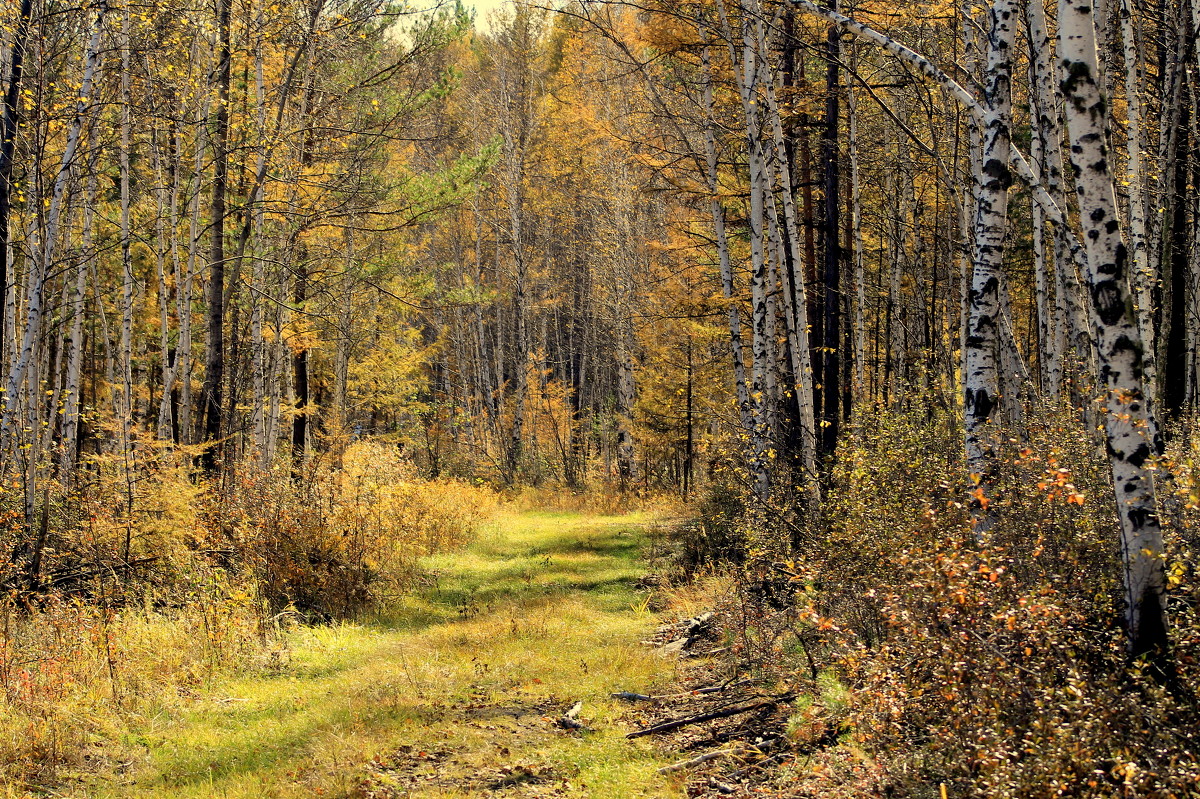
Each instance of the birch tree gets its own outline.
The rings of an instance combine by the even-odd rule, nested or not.
[[[1105,434],[1120,520],[1128,637],[1131,654],[1166,653],[1164,548],[1156,501],[1153,462],[1160,449],[1145,392],[1144,350],[1129,286],[1129,255],[1122,233],[1106,139],[1109,104],[1099,70],[1095,22],[1096,5],[1090,0],[1060,0],[1058,55],[1060,60],[1072,166],[1076,179],[1080,218],[1088,253],[1087,283],[1099,358],[1099,379],[1105,391]]]

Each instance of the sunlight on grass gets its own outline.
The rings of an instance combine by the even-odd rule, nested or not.
[[[131,722],[124,744],[141,755],[127,773],[90,786],[87,796],[255,797],[354,796],[372,768],[406,746],[448,753],[427,786],[403,783],[413,778],[400,766],[378,777],[404,784],[393,795],[460,796],[487,793],[478,776],[511,764],[538,764],[574,794],[601,797],[682,795],[679,785],[654,773],[663,762],[650,743],[625,741],[620,708],[607,697],[612,691],[645,689],[671,666],[637,643],[654,623],[634,585],[646,570],[640,557],[648,516],[597,517],[568,513],[502,514],[467,550],[426,558],[427,585],[363,623],[296,629],[287,634],[287,654],[276,669],[241,679],[221,681],[199,694]],[[577,699],[585,702],[582,717],[592,730],[579,735],[558,730],[553,720]]]

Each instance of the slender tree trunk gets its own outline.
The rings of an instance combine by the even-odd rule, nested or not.
[[[860,397],[865,396],[867,389],[865,369],[866,347],[865,315],[866,309],[864,254],[864,243],[862,231],[862,202],[861,181],[859,169],[857,100],[851,77],[847,75],[847,143],[850,172],[851,233],[853,246],[853,270],[855,298],[853,306],[853,341],[854,375],[853,392]],[[851,71],[855,70],[857,62],[851,50]]]
[[[1144,149],[1142,127],[1143,56],[1136,32],[1130,0],[1120,0],[1119,5],[1125,73],[1127,155],[1126,174],[1128,193],[1129,242],[1132,255],[1133,269],[1130,276],[1135,298],[1135,312],[1143,346],[1143,364],[1150,418],[1154,418],[1154,403],[1158,384],[1155,357],[1157,349],[1152,306],[1151,289],[1158,279],[1150,268],[1146,226],[1146,213],[1142,157]]]
[[[742,7],[741,48],[735,48],[733,33],[723,6],[719,10],[736,67],[734,74],[742,108],[749,174],[749,238],[751,254],[750,288],[752,344],[749,400],[753,424],[751,431],[747,463],[755,493],[761,499],[766,499],[771,489],[771,468],[768,443],[772,430],[771,376],[775,366],[773,358],[774,342],[769,339],[768,315],[771,311],[768,300],[769,280],[766,246],[766,195],[768,187],[758,108],[760,71],[756,46],[757,37],[749,8]]]
[[[731,358],[735,377],[735,391],[742,428],[748,433],[754,425],[750,404],[748,383],[746,373],[741,315],[735,293],[734,275],[725,223],[726,216],[724,207],[720,199],[720,192],[716,138],[710,50],[707,44],[701,50],[702,77],[703,83],[702,93],[705,110],[704,141],[706,160],[706,178],[710,199],[709,203],[714,227],[723,297],[726,304]],[[701,37],[706,32],[701,24]]]
[[[266,289],[264,276],[265,260],[260,253],[256,253],[252,264],[251,325],[252,375],[252,433],[255,456],[262,468],[268,467],[267,453],[267,412],[266,403],[267,355],[265,347],[263,324],[265,312],[263,299]],[[262,47],[260,41],[254,48],[255,74],[256,119],[260,140],[266,137],[266,106]],[[261,247],[263,227],[263,210],[257,203],[253,208],[252,238],[259,242]]]
[[[305,342],[293,348],[292,367],[294,402],[291,437],[293,478],[299,478],[308,453],[310,413],[309,348]],[[301,242],[295,245],[293,313],[304,319],[308,297],[309,267],[307,247]],[[304,231],[296,231],[297,240]]]
[[[225,372],[224,319],[225,305],[225,243],[226,195],[228,183],[229,115],[228,105],[231,79],[231,0],[217,0],[217,93],[212,145],[214,169],[211,193],[211,243],[209,269],[205,372],[197,421],[197,440],[211,443],[202,459],[202,467],[212,475],[221,461],[219,440],[222,434],[222,402]]]
[[[773,168],[783,213],[782,232],[786,241],[786,250],[777,256],[782,282],[782,294],[789,355],[794,383],[788,388],[793,392],[800,437],[800,464],[809,492],[819,492],[817,457],[818,447],[814,400],[815,384],[809,328],[809,313],[803,275],[802,239],[797,214],[791,166],[773,79],[768,77],[763,83],[767,102],[766,113],[769,121],[772,147],[769,163]],[[759,40],[759,46],[763,53],[767,53],[766,41]],[[770,208],[776,204],[771,197]]]
[[[121,297],[121,322],[119,352],[120,386],[114,397],[114,408],[120,431],[121,455],[124,459],[127,496],[130,512],[132,507],[131,458],[131,429],[135,410],[133,392],[133,370],[134,282],[132,247],[131,193],[132,103],[131,91],[130,10],[126,7],[121,18],[121,66],[120,81],[121,101],[118,167],[120,200],[119,240],[122,272]]]
[[[1086,279],[1091,298],[1100,365],[1100,381],[1106,392],[1104,425],[1120,520],[1129,643],[1131,654],[1166,653],[1166,636],[1164,551],[1151,466],[1159,447],[1152,435],[1153,427],[1145,400],[1142,344],[1128,285],[1128,253],[1122,237],[1105,137],[1105,119],[1110,107],[1099,75],[1093,2],[1089,0],[1059,0],[1059,56],[1061,60],[1072,166],[1077,174],[1077,192],[1089,263]]]
[[[66,392],[63,414],[61,449],[59,459],[59,473],[64,489],[69,491],[74,475],[78,450],[80,419],[82,407],[82,372],[84,349],[84,327],[86,280],[89,259],[93,258],[93,229],[97,190],[97,180],[93,162],[89,169],[84,191],[81,248],[77,263],[73,289],[70,300],[71,310],[71,341],[67,367]]]
[[[822,133],[821,154],[824,187],[822,228],[823,232],[823,256],[824,310],[822,365],[822,452],[827,458],[835,452],[842,409],[841,385],[841,274],[840,219],[839,119],[840,115],[839,93],[841,89],[838,66],[840,58],[840,28],[830,24],[827,34],[826,51],[827,60],[825,121]],[[836,9],[836,0],[830,0],[831,8]]]
[[[1015,4],[1007,0],[996,0],[990,10],[985,92],[987,107],[983,122],[979,170],[975,177],[974,251],[967,338],[963,361],[965,433],[968,471],[976,485],[971,511],[977,538],[989,531],[994,515],[988,510],[997,455],[993,417],[1000,389],[999,372],[999,326],[1003,310],[1000,299],[1009,187],[1012,181],[1010,169],[1011,78],[1015,36]]]

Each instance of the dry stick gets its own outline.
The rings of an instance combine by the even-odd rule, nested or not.
[[[752,748],[741,746],[706,753],[662,767],[657,770],[657,774],[666,774],[690,768],[726,756],[738,757],[752,752]]]
[[[578,701],[560,717],[558,721],[559,726],[568,729],[580,729],[584,728],[584,724],[578,720],[578,715],[581,711],[583,706],[583,701]]]
[[[668,721],[643,729],[628,733],[625,738],[631,739],[647,735],[667,732],[684,726],[737,715],[769,707],[773,707],[778,704],[790,700],[793,695],[785,695],[781,697],[772,698],[748,704],[714,711],[690,717]]]
[[[610,694],[611,698],[629,701],[654,701],[667,699],[684,698],[700,695],[705,695],[730,690],[759,682],[757,679],[745,679],[740,681],[705,687],[673,694],[659,695],[649,695],[625,691]]]

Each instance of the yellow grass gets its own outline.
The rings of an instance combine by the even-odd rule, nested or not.
[[[673,667],[637,642],[656,624],[634,584],[645,571],[647,516],[598,517],[563,512],[500,515],[466,551],[427,558],[428,585],[398,601],[371,623],[292,629],[278,658],[247,677],[217,679],[149,712],[124,717],[119,750],[108,747],[111,764],[57,795],[97,797],[230,797],[405,796],[410,789],[429,797],[479,795],[508,786],[514,796],[533,784],[591,797],[682,796],[681,780],[654,773],[670,758],[647,741],[626,741],[621,707],[607,696],[619,690],[645,691]],[[578,699],[584,702],[581,718],[592,730],[574,734],[558,729],[553,720]],[[431,767],[420,766],[425,752],[431,754]],[[430,776],[413,785],[415,772]]]

